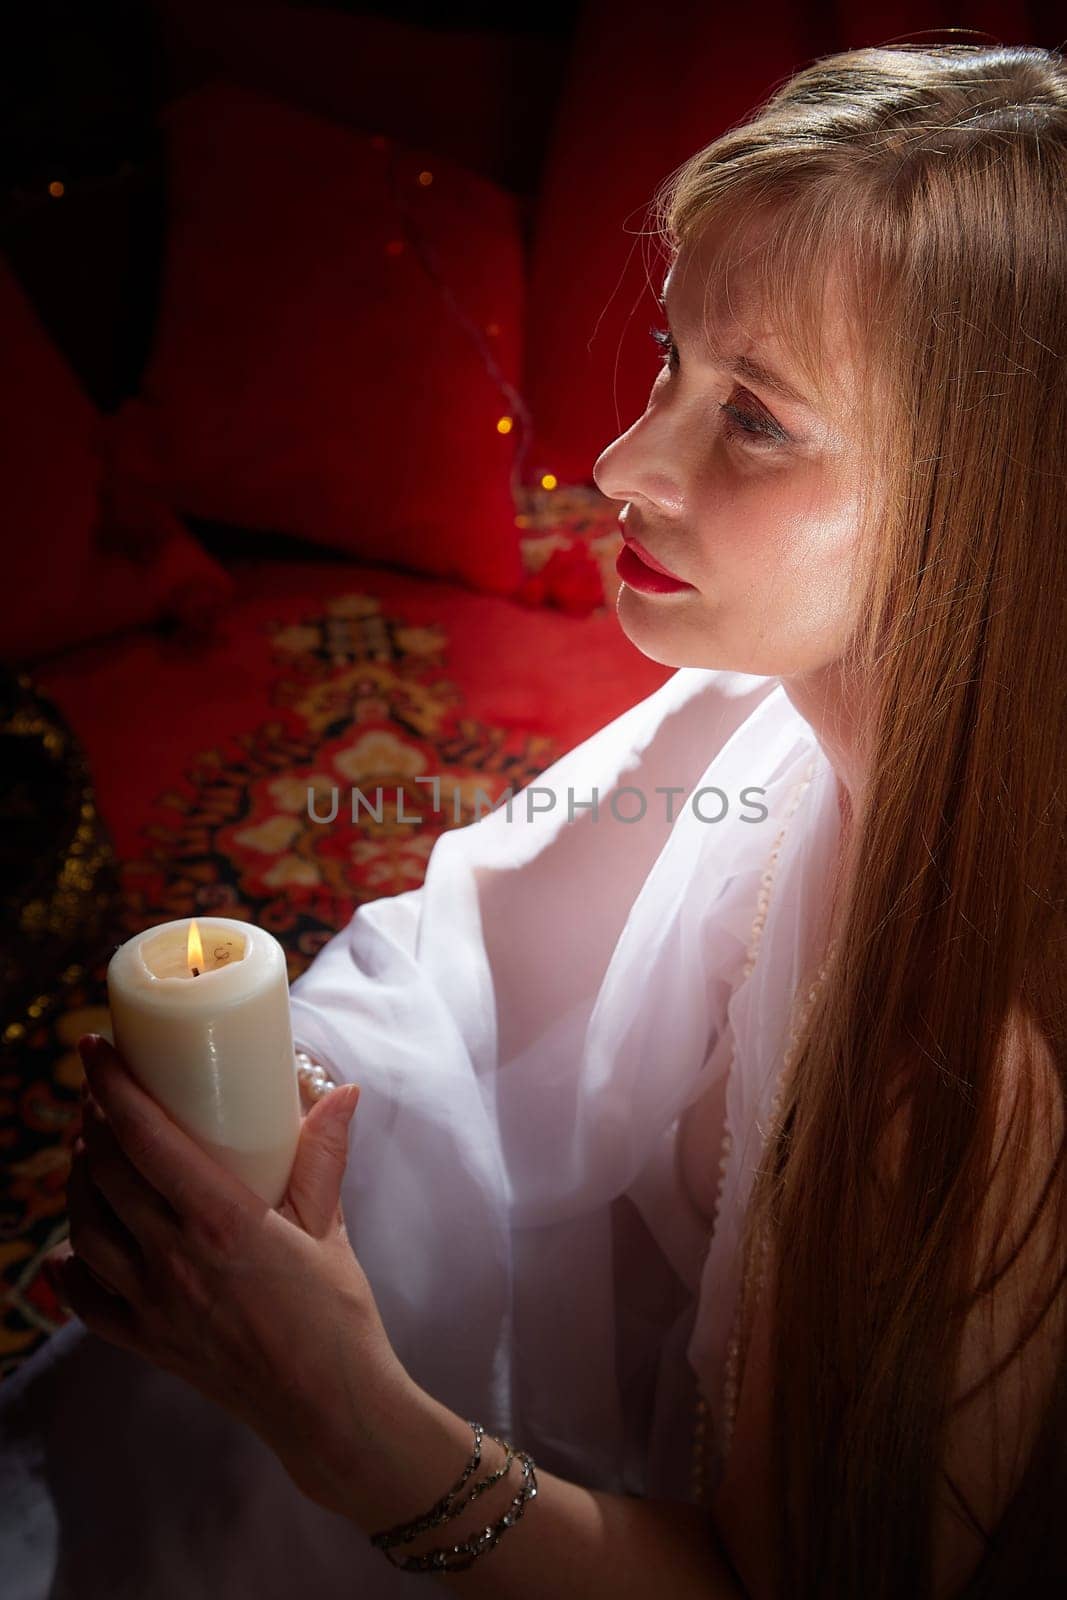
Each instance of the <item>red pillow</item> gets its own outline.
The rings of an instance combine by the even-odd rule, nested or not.
[[[0,626],[0,658],[18,665],[120,629],[172,616],[182,620],[209,616],[232,589],[232,580],[156,498],[134,418],[124,411],[112,417],[99,415],[47,334],[9,265],[0,257],[0,441],[0,515],[3,519],[3,577],[8,591]]]
[[[174,101],[164,114],[170,161],[170,225],[156,341],[141,387],[165,462],[164,488],[177,509],[234,526],[297,535],[369,560],[454,579],[486,591],[510,594],[522,579],[522,567],[511,485],[514,433],[498,431],[498,419],[515,416],[504,386],[516,383],[521,357],[523,266],[517,202],[508,192],[444,159],[346,128],[239,86],[216,83]]]

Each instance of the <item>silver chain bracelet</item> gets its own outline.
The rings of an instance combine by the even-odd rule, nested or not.
[[[536,1497],[537,1485],[533,1461],[527,1453],[521,1451],[516,1453],[523,1466],[523,1483],[518,1493],[512,1500],[508,1511],[494,1524],[487,1525],[484,1529],[467,1540],[447,1548],[438,1548],[419,1556],[392,1562],[406,1571],[461,1571],[471,1566],[478,1557],[494,1547],[505,1531],[520,1519],[524,1513],[526,1502]]]
[[[511,1445],[498,1440],[506,1450],[506,1459],[503,1467],[475,1485],[461,1503],[456,1504],[456,1496],[480,1462],[482,1441],[486,1430],[480,1423],[470,1422],[476,1438],[472,1455],[462,1475],[448,1492],[425,1514],[372,1537],[371,1542],[379,1548],[388,1549],[399,1543],[410,1543],[423,1531],[448,1521],[486,1489],[506,1474],[515,1453]]]
[[[517,1451],[506,1441],[495,1439],[507,1453],[504,1466],[475,1485],[466,1498],[457,1504],[454,1498],[480,1461],[484,1426],[470,1420],[475,1440],[472,1455],[463,1473],[451,1490],[426,1513],[410,1522],[370,1536],[370,1542],[385,1552],[392,1565],[408,1571],[458,1571],[467,1569],[477,1558],[495,1545],[506,1530],[523,1517],[526,1502],[536,1497],[537,1485],[534,1464],[527,1451]],[[511,1463],[517,1456],[522,1465],[523,1482],[503,1516],[463,1542],[433,1549],[418,1556],[395,1558],[389,1551],[397,1543],[411,1543],[422,1531],[454,1519],[481,1493],[509,1472]]]

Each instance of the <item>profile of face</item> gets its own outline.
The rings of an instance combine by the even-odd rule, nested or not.
[[[600,454],[593,478],[605,496],[625,502],[620,514],[623,532],[687,586],[653,592],[635,552],[624,546],[616,608],[621,628],[643,654],[666,665],[718,668],[786,679],[819,673],[838,658],[855,622],[850,583],[861,546],[857,492],[871,463],[848,418],[857,381],[836,290],[828,285],[823,336],[830,367],[823,400],[807,393],[784,344],[758,306],[745,303],[743,270],[730,273],[726,308],[698,244],[680,249],[664,284],[664,359],[643,414]]]

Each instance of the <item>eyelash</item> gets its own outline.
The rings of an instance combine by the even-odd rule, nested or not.
[[[747,442],[753,442],[759,445],[785,443],[788,436],[777,423],[735,406],[728,402],[722,402],[719,409],[727,414],[733,425],[729,430]],[[663,364],[668,371],[678,370],[671,364],[677,361],[678,353],[673,334],[668,330],[651,326],[648,332],[663,355]]]

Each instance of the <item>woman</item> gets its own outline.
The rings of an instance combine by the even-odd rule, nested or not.
[[[62,1330],[3,1400],[11,1480],[42,1532],[25,1574],[58,1547],[61,1593],[350,1593],[388,1594],[420,1579],[389,1570],[365,1536],[417,1515],[456,1477],[476,1419],[537,1464],[538,1498],[529,1502],[512,1467],[473,1509],[422,1537],[434,1549],[522,1507],[470,1571],[440,1581],[495,1595],[1000,1596],[1062,1592],[1065,1415],[1064,1142],[1065,539],[1057,500],[1067,403],[1063,364],[1067,75],[1060,57],[1037,49],[899,46],[823,58],[674,174],[659,199],[671,264],[662,299],[664,364],[644,414],[596,463],[597,483],[624,506],[619,623],[641,651],[680,670],[659,690],[552,766],[515,816],[502,809],[438,839],[421,889],[363,907],[293,989],[296,1042],[361,1095],[351,1150],[343,1133],[354,1092],[332,1090],[308,1116],[286,1204],[264,1217],[139,1092],[111,1051],[85,1065],[106,1124],[91,1116],[72,1189],[67,1295],[98,1344]],[[689,1478],[689,1424],[696,1403],[697,1478]]]
[[[774,95],[755,122],[730,132],[677,173],[662,202],[668,240],[677,252],[666,295],[665,365],[644,416],[598,460],[599,487],[627,503],[625,527],[692,587],[649,598],[623,586],[618,619],[640,650],[660,661],[777,675],[834,764],[854,826],[838,911],[840,950],[785,1088],[783,1125],[751,1198],[752,1228],[772,1216],[780,1274],[761,1329],[768,1339],[745,1418],[757,1433],[720,1496],[719,1527],[761,1593],[809,1594],[831,1572],[842,1594],[914,1594],[933,1556],[933,1593],[954,1593],[982,1558],[1029,1460],[1035,1479],[1017,1509],[1022,1519],[1061,1489],[1037,1446],[1063,1454],[1064,1414],[1051,1400],[1063,1367],[1064,810],[1065,532],[1060,504],[1067,317],[1067,82],[1061,61],[1037,50],[964,47],[861,51],[811,66]],[[990,1559],[987,1593],[1027,1593],[1019,1553]],[[729,364],[740,353],[785,372],[792,395]],[[763,1515],[745,1505],[773,1461],[776,1477]],[[782,1534],[780,1590],[770,1582],[774,1507]]]

